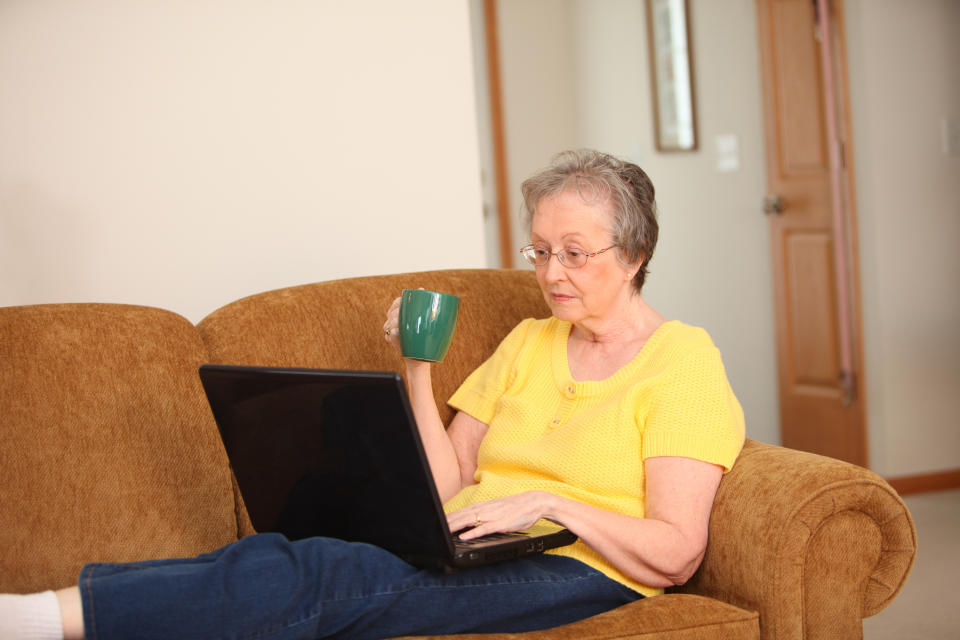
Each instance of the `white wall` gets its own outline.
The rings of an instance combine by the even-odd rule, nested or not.
[[[648,172],[657,190],[661,231],[644,298],[665,315],[707,328],[721,350],[731,383],[746,411],[748,437],[777,444],[780,440],[776,384],[771,273],[767,223],[759,207],[765,188],[761,107],[754,0],[694,0],[691,4],[695,84],[699,115],[700,150],[693,153],[658,154],[654,149],[644,3],[633,0],[544,0],[517,2],[499,2],[511,194],[519,194],[519,183],[565,147],[594,147],[636,162]],[[716,136],[733,134],[740,147],[740,168],[729,173],[717,170],[714,143]],[[516,241],[518,248],[524,240],[519,230]]]
[[[71,301],[123,302],[167,307],[195,321],[231,299],[272,288],[338,277],[435,268],[484,266],[481,204],[468,4],[443,0],[291,1],[276,5],[245,0],[91,0],[0,3],[0,305]],[[758,202],[764,190],[760,96],[753,0],[690,0],[701,147],[697,153],[666,155],[653,152],[643,4],[640,0],[514,0],[499,3],[511,208],[519,209],[519,182],[564,147],[595,146],[629,158],[647,169],[657,186],[663,231],[645,295],[664,313],[708,328],[722,350],[731,380],[747,411],[750,437],[779,442],[768,238]],[[955,0],[845,0],[859,222],[871,457],[875,469],[891,477],[960,467],[960,301],[956,284],[960,275],[960,159],[941,152],[941,119],[960,117],[960,3]],[[713,141],[721,133],[738,136],[741,168],[730,174],[716,171]]]
[[[545,163],[551,154],[566,146],[592,146],[624,156],[645,167],[657,187],[662,231],[645,297],[667,315],[707,327],[722,350],[730,379],[746,410],[749,437],[779,443],[772,291],[768,228],[758,206],[766,185],[755,2],[751,0],[690,0],[700,150],[694,153],[666,154],[654,152],[643,2],[630,0],[508,0],[499,3],[504,53],[505,100],[512,193],[518,193],[520,181]],[[960,125],[960,3],[956,0],[845,0],[860,250],[868,421],[871,467],[890,478],[960,468],[960,237],[960,157],[943,153],[942,121],[947,118]],[[740,144],[740,169],[732,172],[716,171],[715,137],[733,133]],[[523,52],[533,56],[525,61],[511,58]]]
[[[467,2],[432,0],[400,3],[388,0],[258,2],[254,0],[91,0],[0,3],[0,305],[77,301],[122,302],[166,307],[195,321],[229,300],[268,289],[339,277],[437,268],[485,267],[482,230],[476,117]]]
[[[898,476],[960,468],[960,264],[960,148],[950,156],[943,151],[942,120],[951,117],[960,128],[960,3],[956,0],[846,0],[848,49],[861,252],[862,298],[864,312],[867,400],[872,466],[885,475]]]
[[[527,177],[546,164],[552,154],[578,145],[576,97],[576,52],[573,45],[573,30],[571,6],[567,0],[499,0],[497,11],[500,52],[502,104],[509,190],[507,197],[512,216],[514,264],[522,265],[518,250],[529,241],[529,234],[518,221],[522,203],[520,184]]]

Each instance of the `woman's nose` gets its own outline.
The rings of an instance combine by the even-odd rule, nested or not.
[[[560,261],[559,256],[555,255],[549,256],[547,263],[541,267],[544,271],[545,278],[549,281],[557,281],[565,278],[566,274],[566,269]]]

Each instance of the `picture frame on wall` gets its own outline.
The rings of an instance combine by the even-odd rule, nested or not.
[[[651,76],[654,123],[654,139],[656,150],[666,152],[695,151],[698,147],[692,56],[690,34],[688,0],[646,0],[647,30]]]

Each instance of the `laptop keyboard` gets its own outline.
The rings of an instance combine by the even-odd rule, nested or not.
[[[514,532],[515,533],[494,533],[485,535],[475,539],[467,540],[461,540],[455,533],[453,536],[455,544],[459,546],[476,546],[486,544],[497,541],[506,539],[515,538],[519,536],[523,536],[526,534]]]

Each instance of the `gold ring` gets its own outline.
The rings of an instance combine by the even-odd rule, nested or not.
[[[477,527],[483,524],[483,521],[479,518],[479,514],[475,513],[475,522],[474,527]]]

